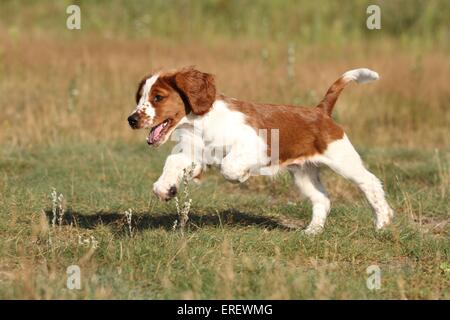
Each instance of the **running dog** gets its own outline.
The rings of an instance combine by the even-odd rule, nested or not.
[[[352,145],[344,131],[331,117],[334,105],[345,86],[352,81],[362,83],[376,80],[380,77],[374,71],[364,68],[347,71],[329,88],[322,101],[315,108],[245,102],[227,97],[217,92],[213,76],[190,67],[179,70],[160,72],[147,76],[140,82],[136,95],[137,107],[127,119],[132,129],[150,128],[147,144],[156,147],[162,145],[172,136],[178,140],[177,150],[167,157],[162,174],[152,187],[158,199],[168,200],[174,197],[187,168],[191,168],[190,179],[198,177],[207,165],[218,165],[226,180],[244,182],[253,174],[274,174],[284,168],[290,172],[300,192],[312,202],[312,219],[305,232],[309,234],[319,233],[323,229],[330,206],[330,200],[319,178],[319,167],[324,165],[353,182],[361,189],[374,211],[377,229],[381,229],[390,223],[394,211],[388,205],[380,180],[365,168],[359,155]]]

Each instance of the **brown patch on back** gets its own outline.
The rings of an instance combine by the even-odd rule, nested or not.
[[[279,156],[280,164],[289,164],[314,155],[323,153],[326,149],[329,143],[342,138],[344,134],[343,129],[333,121],[334,120],[322,110],[318,108],[299,107],[286,105],[260,104],[244,102],[232,99],[225,99],[231,110],[242,112],[246,117],[248,124],[257,130],[260,129],[267,129],[268,154],[270,157],[271,136],[270,129],[279,129]]]

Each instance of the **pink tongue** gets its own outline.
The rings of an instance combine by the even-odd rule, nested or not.
[[[150,144],[151,143],[153,143],[158,139],[161,132],[163,128],[162,124],[160,125],[158,125],[155,129],[151,131],[149,139]]]

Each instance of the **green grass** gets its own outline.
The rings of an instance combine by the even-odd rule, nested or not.
[[[324,233],[315,237],[304,236],[297,230],[285,229],[278,218],[285,217],[304,225],[310,220],[310,205],[299,200],[287,174],[274,179],[254,178],[242,185],[229,184],[213,172],[209,173],[200,186],[190,187],[193,204],[190,226],[184,235],[171,229],[177,213],[174,204],[157,202],[151,195],[151,186],[161,168],[169,147],[153,152],[143,144],[94,144],[56,145],[45,149],[37,148],[3,150],[0,162],[0,227],[2,238],[0,249],[0,298],[158,298],[292,298],[296,299],[327,298],[449,298],[450,275],[441,265],[450,262],[450,249],[448,215],[448,189],[441,190],[445,175],[439,167],[446,155],[440,155],[440,160],[428,152],[376,149],[362,152],[370,168],[385,181],[389,200],[397,212],[393,226],[381,233],[375,232],[369,207],[353,187],[327,170],[324,174],[334,203]],[[51,227],[51,187],[65,196],[67,212],[63,226]],[[378,292],[366,289],[366,268],[374,263],[382,269],[382,287]],[[66,290],[66,267],[79,263],[82,273],[82,290]],[[128,233],[123,211],[133,208],[133,237]],[[91,252],[90,246],[79,242],[93,236],[99,246]]]
[[[234,39],[257,39],[282,43],[289,41],[300,44],[322,43],[348,45],[355,41],[377,39],[381,37],[393,37],[401,43],[409,43],[418,47],[426,47],[438,41],[448,48],[448,38],[450,13],[450,3],[445,0],[422,1],[418,0],[358,0],[339,2],[328,0],[313,2],[306,0],[287,1],[281,0],[225,0],[184,1],[176,0],[115,0],[101,1],[79,0],[75,1],[33,0],[26,1],[26,6],[22,0],[7,0],[2,2],[1,20],[12,37],[24,32],[50,33],[78,38],[79,32],[68,33],[65,28],[66,16],[65,11],[67,6],[74,3],[80,5],[82,17],[82,34],[92,34],[112,38],[122,37],[143,39],[164,38],[174,41],[200,39],[214,40],[218,36]],[[381,30],[374,32],[366,28],[367,6],[377,4],[381,8],[382,26]],[[179,17],[190,17],[185,19]]]

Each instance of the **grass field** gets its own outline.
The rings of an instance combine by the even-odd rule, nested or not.
[[[115,299],[217,298],[332,299],[450,299],[450,241],[449,190],[450,183],[449,100],[450,55],[447,1],[410,1],[379,1],[386,23],[378,33],[364,29],[366,1],[354,1],[342,6],[342,14],[331,1],[316,7],[308,1],[292,2],[207,1],[194,3],[153,1],[142,8],[142,3],[113,1],[110,5],[81,0],[82,30],[70,31],[65,28],[65,1],[6,1],[0,4],[0,249],[0,299]],[[285,226],[287,220],[301,228],[309,222],[311,206],[300,198],[286,173],[273,178],[255,177],[240,186],[228,183],[214,169],[208,172],[200,185],[190,185],[192,204],[190,224],[184,234],[171,229],[177,217],[175,203],[159,203],[150,191],[172,146],[151,150],[145,143],[146,132],[130,130],[125,120],[134,107],[134,93],[138,80],[151,70],[192,65],[215,74],[220,92],[249,101],[315,105],[340,73],[356,67],[368,67],[380,72],[381,80],[373,84],[348,86],[337,103],[334,117],[342,124],[371,171],[384,182],[388,199],[396,214],[393,225],[383,232],[375,231],[369,206],[355,187],[330,171],[323,170],[323,178],[332,199],[332,209],[323,234],[311,238]],[[65,214],[61,222],[52,223],[52,188],[64,195]],[[66,289],[67,267],[75,264],[81,267],[82,290]],[[381,270],[381,289],[372,291],[366,287],[366,268],[377,264]],[[179,17],[187,11],[193,16],[188,23]],[[131,226],[126,221],[125,210],[132,209]],[[358,12],[363,17],[351,20]],[[263,27],[258,28],[260,14]]]

